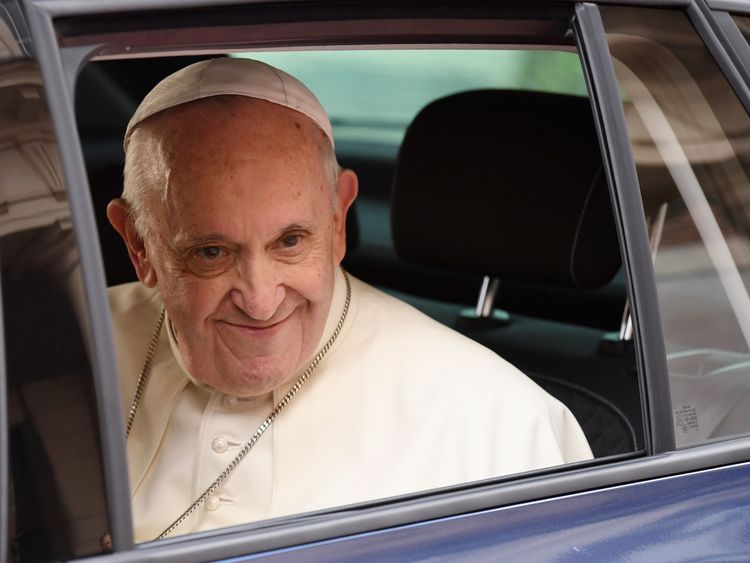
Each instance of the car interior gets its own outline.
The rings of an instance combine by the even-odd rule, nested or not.
[[[404,125],[403,140],[356,134],[356,128],[329,109],[335,129],[348,127],[349,134],[337,139],[337,156],[342,167],[354,169],[360,179],[360,195],[348,217],[348,247],[344,265],[350,273],[410,303],[428,315],[492,349],[518,367],[571,409],[581,424],[597,458],[636,452],[644,447],[640,394],[633,346],[620,328],[627,319],[625,290],[616,231],[589,100],[581,95],[506,88],[478,88],[467,91],[460,84],[453,93],[433,99]],[[106,220],[105,205],[121,193],[123,156],[121,140],[127,121],[142,97],[159,80],[180,67],[206,56],[94,61],[82,70],[76,93],[77,117],[109,286],[136,280],[122,242]],[[398,53],[392,53],[388,65],[399,65]]]

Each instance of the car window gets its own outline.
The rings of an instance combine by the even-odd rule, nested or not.
[[[3,410],[7,415],[10,461],[9,496],[1,501],[9,504],[9,554],[0,555],[10,561],[39,561],[67,559],[95,554],[103,550],[100,541],[108,529],[93,379],[89,352],[90,336],[78,255],[65,187],[39,69],[33,61],[19,58],[0,59],[0,191],[3,203],[0,212],[0,275],[8,401]]]
[[[750,398],[750,301],[747,290],[750,261],[750,224],[748,217],[750,138],[750,119],[683,12],[603,6],[601,11],[621,90],[645,210],[650,229],[662,326],[666,342],[675,436],[679,447],[750,432],[748,402]]]
[[[578,53],[568,50],[474,50],[454,49],[254,52],[240,55],[272,63],[310,85],[332,118],[338,160],[359,173],[360,189],[348,235],[352,235],[344,264],[351,274],[398,297],[452,329],[456,329],[513,363],[555,398],[570,408],[581,424],[596,457],[642,454],[644,447],[640,393],[633,346],[617,346],[625,297],[613,216],[595,134],[594,122]],[[430,201],[409,213],[416,232],[431,232],[430,244],[454,258],[428,263],[404,259],[395,246],[391,230],[406,228],[391,220],[398,165],[403,158],[406,131],[425,106],[461,95],[477,96],[480,104],[487,94],[524,109],[524,121],[508,116],[499,122],[492,109],[479,122],[465,123],[469,135],[488,139],[477,151],[476,168],[492,163],[489,192],[477,200],[470,198],[469,181],[455,186],[454,206],[471,206],[458,216],[483,208],[481,225],[501,224],[502,234],[478,231],[478,242],[520,261],[521,267],[548,261],[550,253],[564,254],[562,270],[574,269],[572,252],[541,246],[539,259],[516,257],[514,249],[557,241],[546,227],[563,215],[561,207],[573,217],[568,234],[588,241],[602,257],[584,264],[585,273],[600,276],[588,287],[568,287],[547,273],[504,278],[458,265],[463,249],[449,250],[450,229],[434,229]],[[190,61],[155,59],[92,61],[85,67],[77,87],[77,115],[109,282],[113,286],[135,278],[122,244],[106,222],[105,204],[122,191],[122,137],[127,119],[140,98],[162,77]],[[235,494],[218,491],[205,502],[177,533],[187,533],[205,518],[232,513]],[[355,476],[342,473],[325,489],[342,503],[373,498],[364,486],[359,497],[350,495]],[[201,445],[218,471],[218,458],[241,447],[241,440],[220,435]],[[561,200],[539,201],[528,167],[547,170],[538,182],[562,196]],[[494,300],[483,300],[489,316],[477,318],[476,306],[486,277],[488,287],[495,283]],[[519,198],[525,207],[521,224],[510,201]],[[139,332],[145,353],[153,326],[144,327]],[[432,150],[429,139],[415,142],[416,149]],[[594,209],[595,225],[584,221],[586,209]],[[126,387],[123,410],[132,399],[133,389]],[[268,479],[268,466],[252,466]],[[567,115],[557,107],[574,107],[574,116]],[[456,231],[466,228],[466,220],[456,222]],[[132,371],[135,375],[143,360],[139,356]],[[229,410],[230,398],[216,405]],[[492,124],[483,132],[482,124],[492,117]],[[399,492],[420,491],[418,484]],[[576,197],[564,197],[568,189],[575,190]],[[536,165],[539,151],[546,166]],[[585,142],[576,139],[579,130],[584,132]],[[138,542],[152,538],[137,535]]]

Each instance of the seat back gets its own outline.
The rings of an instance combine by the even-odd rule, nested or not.
[[[489,276],[500,280],[500,293],[505,282],[519,283],[544,289],[575,288],[585,292],[607,285],[621,265],[617,234],[589,99],[577,96],[523,91],[483,90],[455,94],[431,103],[420,112],[409,127],[398,156],[392,194],[392,224],[395,249],[402,260],[427,267]],[[581,424],[598,457],[637,449],[641,432],[640,401],[632,354],[608,359],[598,353],[597,344],[604,332],[580,326],[512,316],[508,325],[458,323],[457,328],[517,365],[571,409]]]

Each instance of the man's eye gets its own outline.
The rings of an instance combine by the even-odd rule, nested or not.
[[[232,265],[234,258],[232,253],[221,247],[215,246],[208,246],[193,249],[189,253],[186,262],[187,267],[195,274],[201,276],[210,276],[217,275],[226,270]]]
[[[297,246],[301,240],[303,236],[296,234],[288,235],[281,238],[280,245],[285,248],[291,248]]]
[[[219,247],[205,247],[194,250],[194,254],[198,257],[207,261],[212,261],[217,260],[226,254],[224,250]]]

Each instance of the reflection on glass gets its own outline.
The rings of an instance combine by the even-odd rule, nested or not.
[[[750,162],[750,120],[721,72],[683,13],[671,10],[602,7],[602,15],[620,86],[647,219],[655,218],[660,208],[667,208],[662,238],[654,258],[659,304],[668,357],[676,440],[678,445],[693,444],[724,436],[750,432],[750,303],[746,284],[750,278],[750,182],[747,175]]]
[[[734,21],[740,31],[746,40],[750,40],[750,17],[746,16],[734,15],[733,16]]]
[[[67,198],[38,68],[29,61],[0,63],[0,260],[7,371],[10,465],[9,533],[12,560],[29,561],[66,559],[100,552],[100,537],[108,529],[103,486],[91,370],[87,350],[87,332],[84,296]]]
[[[8,7],[0,3],[0,60],[7,60],[23,56],[23,51],[17,36],[20,14],[16,14],[14,18],[11,14]]]

